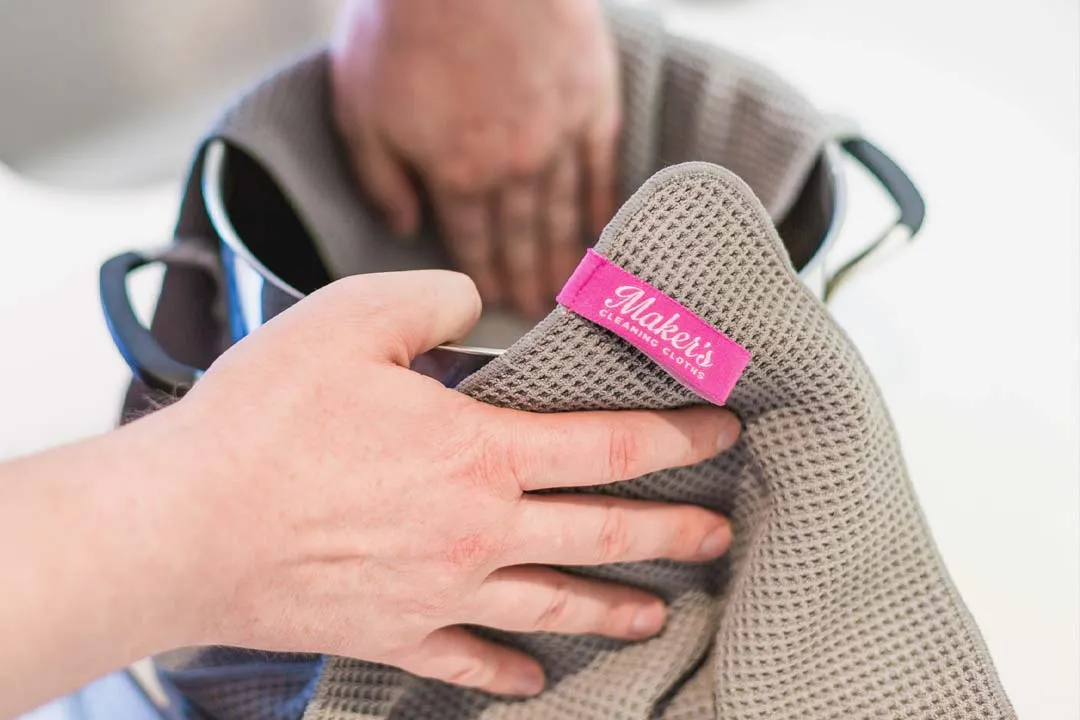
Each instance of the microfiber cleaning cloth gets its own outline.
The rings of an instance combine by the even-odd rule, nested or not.
[[[825,139],[826,122],[798,93],[764,70],[714,48],[669,37],[654,19],[617,11],[613,16],[622,55],[627,110],[620,171],[626,202],[586,260],[656,290],[749,354],[747,366],[733,387],[698,383],[603,325],[577,302],[589,281],[576,273],[560,305],[505,353],[462,382],[458,390],[486,403],[540,412],[593,409],[672,408],[724,397],[746,427],[734,450],[693,467],[664,471],[595,491],[633,498],[699,504],[730,516],[736,536],[728,557],[709,565],[647,562],[572,571],[651,589],[670,602],[670,620],[660,637],[633,644],[598,638],[480,632],[531,653],[545,666],[551,685],[536,699],[513,701],[414,677],[393,668],[341,658],[267,654],[221,648],[160,658],[161,675],[206,718],[316,720],[483,718],[635,720],[667,719],[794,720],[869,718],[1007,719],[1014,716],[977,629],[948,578],[919,510],[882,396],[850,341],[800,281],[792,264],[798,237],[808,224],[798,209]],[[439,265],[437,242],[402,244],[384,236],[370,213],[356,201],[327,110],[326,58],[319,54],[296,64],[246,97],[214,132],[261,166],[291,202],[331,275]],[[177,234],[212,238],[197,181],[197,161]]]

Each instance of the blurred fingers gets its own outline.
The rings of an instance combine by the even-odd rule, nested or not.
[[[353,165],[362,193],[366,194],[383,213],[388,227],[396,236],[407,236],[416,232],[419,225],[419,202],[417,194],[401,162],[394,156],[389,147],[372,132],[364,128],[359,128],[354,141],[349,143],[352,154]]]
[[[532,179],[516,179],[508,182],[499,193],[496,202],[499,244],[505,285],[505,294],[511,298],[516,308],[531,318],[541,315],[549,303],[546,293],[546,284],[542,280],[542,259],[539,226],[539,197],[537,185]]]
[[[595,239],[598,239],[604,227],[614,215],[617,196],[616,175],[616,161],[619,125],[618,108],[612,107],[603,109],[599,116],[592,122],[586,133],[583,150],[584,162],[587,175],[586,188],[589,212],[589,229]]]
[[[580,191],[580,159],[572,146],[566,145],[557,155],[551,168],[546,177],[543,220],[546,238],[547,272],[545,280],[545,289],[548,295],[554,296],[561,289],[580,261],[584,250],[582,214],[583,204]]]
[[[497,302],[502,299],[502,286],[496,274],[496,257],[492,226],[488,204],[485,195],[464,195],[448,190],[435,190],[432,196],[440,227],[448,250],[455,265],[473,279],[481,295],[486,301]]]

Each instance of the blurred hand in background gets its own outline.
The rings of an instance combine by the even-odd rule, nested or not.
[[[588,238],[596,236],[615,210],[615,155],[620,119],[617,53],[598,0],[457,0],[351,0],[346,4],[335,45],[332,77],[336,119],[362,191],[380,207],[390,228],[402,237],[418,230],[422,208],[416,180],[432,201],[441,233],[457,267],[472,276],[487,302],[507,302],[531,317],[544,313],[579,260]]]

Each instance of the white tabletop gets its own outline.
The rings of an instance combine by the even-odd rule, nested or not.
[[[1080,301],[1078,294],[1078,8],[1071,0],[908,0],[890,3],[855,0],[745,0],[671,2],[676,26],[767,61],[826,109],[852,116],[911,172],[929,202],[926,229],[908,253],[844,290],[833,311],[858,344],[881,384],[900,431],[915,485],[945,561],[990,647],[1006,688],[1022,718],[1073,720],[1080,715],[1080,594],[1078,536]],[[97,304],[96,267],[110,253],[164,242],[175,212],[179,181],[134,192],[92,196],[36,186],[0,170],[0,459],[108,429],[115,418],[127,374],[108,337]],[[854,183],[849,238],[865,237],[890,215],[870,183]],[[136,291],[147,308],[154,282],[143,280]]]

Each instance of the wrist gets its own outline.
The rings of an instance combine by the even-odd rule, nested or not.
[[[98,529],[92,540],[96,561],[111,576],[102,580],[115,589],[114,605],[125,616],[116,636],[130,643],[128,661],[174,648],[208,643],[209,623],[221,594],[219,586],[225,557],[216,548],[211,522],[215,520],[212,500],[206,497],[214,484],[208,470],[213,463],[197,444],[197,427],[178,402],[104,436],[69,448],[74,455],[67,462],[94,471],[71,499]],[[224,526],[229,520],[217,516],[216,522]]]
[[[0,670],[0,718],[73,690],[81,684],[153,653],[200,641],[209,595],[200,565],[201,541],[188,522],[191,493],[184,487],[190,473],[177,459],[184,457],[166,418],[150,417],[106,435],[0,465],[0,562],[11,582],[0,599],[0,635],[10,649]]]
[[[126,578],[131,611],[141,631],[140,656],[200,642],[199,610],[204,604],[198,558],[203,554],[197,529],[192,522],[193,498],[190,467],[192,459],[172,430],[172,407],[137,421],[106,437],[107,453],[116,470],[108,482],[97,483],[93,504],[110,530],[113,546],[104,552],[122,560],[123,566],[117,569],[120,578]]]
[[[227,581],[236,573],[232,556],[233,544],[224,536],[230,526],[229,512],[220,506],[221,485],[229,480],[222,468],[226,458],[219,457],[203,441],[207,434],[180,402],[125,427],[122,450],[130,457],[137,457],[139,468],[128,479],[132,505],[142,510],[144,516],[133,524],[145,550],[140,559],[147,585],[143,590],[145,601],[160,610],[154,620],[154,652],[192,645],[212,644],[218,641],[215,620],[220,616],[229,593]]]

